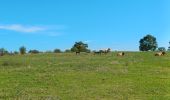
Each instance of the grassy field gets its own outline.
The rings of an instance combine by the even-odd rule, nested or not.
[[[111,53],[107,55],[99,55],[85,54],[77,55],[69,53],[57,54],[48,54],[26,55],[22,56],[20,55],[10,56],[6,56],[0,57],[0,99],[15,100],[170,100],[170,53],[165,56],[157,57],[153,56],[154,52],[130,52],[124,57],[117,57],[115,53]]]

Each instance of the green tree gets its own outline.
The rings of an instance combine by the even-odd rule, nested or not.
[[[170,51],[170,41],[169,44],[168,51]]]
[[[79,51],[78,48],[73,46],[71,49],[72,52],[78,52]]]
[[[71,51],[70,49],[67,49],[63,52],[68,53],[72,52]]]
[[[18,51],[14,51],[14,54],[19,54],[19,52]]]
[[[35,50],[31,50],[27,53],[36,54],[40,53],[40,51],[33,49]]]
[[[158,51],[166,51],[165,47],[160,47],[159,46]]]
[[[140,42],[139,50],[142,51],[147,51],[152,50],[150,51],[155,51],[158,45],[157,44],[156,38],[154,36],[150,35],[148,35],[144,36],[141,40],[140,38],[139,44]]]
[[[20,54],[24,55],[25,53],[26,55],[26,48],[23,46],[19,48]]]
[[[61,50],[59,49],[54,49],[54,53],[61,53]]]
[[[84,52],[89,51],[88,48],[88,44],[86,44],[81,41],[77,42],[75,42],[75,43],[71,49],[72,52]]]
[[[2,56],[8,54],[10,53],[5,49],[3,48],[0,48],[0,56]]]

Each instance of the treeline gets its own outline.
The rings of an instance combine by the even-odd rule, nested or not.
[[[72,52],[72,51],[68,49],[64,51],[62,51],[59,49],[50,50],[44,51],[40,51],[35,49],[27,51],[26,47],[22,46],[19,50],[20,51],[9,51],[3,48],[0,48],[0,56],[7,55],[13,55],[22,54],[20,55],[29,54],[33,54],[46,53],[61,53],[68,52]]]
[[[57,49],[45,51],[45,52],[40,51],[35,49],[27,51],[26,47],[25,46],[21,46],[19,49],[19,51],[15,51],[11,52],[13,51],[10,52],[7,50],[3,48],[0,49],[0,56],[7,55],[12,55],[19,54],[23,55],[27,53],[31,54],[46,53],[62,53],[66,52],[64,53],[79,52],[86,52],[88,53],[93,52],[89,49],[88,48],[88,44],[84,43],[81,41],[77,42],[75,42],[73,46],[69,49],[67,49],[64,51],[61,50],[57,48]],[[139,40],[139,50],[142,51],[170,51],[170,43],[169,41],[169,46],[167,50],[165,47],[158,47],[158,43],[157,42],[156,37],[153,36],[149,34],[145,36]]]
[[[7,55],[12,55],[21,54],[22,55],[27,54],[31,54],[46,53],[64,53],[79,52],[83,52],[90,53],[91,51],[92,50],[88,49],[88,44],[84,43],[82,41],[76,42],[75,43],[72,47],[73,48],[67,49],[64,51],[61,50],[57,48],[53,50],[49,50],[42,52],[44,51],[40,51],[35,49],[29,50],[27,51],[26,47],[25,46],[21,46],[19,49],[19,51],[13,51],[9,52],[9,51],[3,48],[0,49],[0,56]]]

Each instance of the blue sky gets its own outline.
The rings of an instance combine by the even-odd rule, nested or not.
[[[19,47],[23,45],[27,47],[27,49],[50,50],[57,48],[59,48],[63,50],[71,48],[75,41],[81,41],[85,42],[89,44],[89,48],[93,50],[103,48],[112,48],[112,50],[124,50],[133,51],[138,50],[139,44],[139,39],[148,34],[152,34],[157,38],[158,46],[161,47],[168,47],[168,43],[170,40],[170,0],[1,0],[0,7],[0,46],[9,50],[18,50]]]

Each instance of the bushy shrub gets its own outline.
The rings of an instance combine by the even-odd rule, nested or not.
[[[54,49],[54,53],[61,53],[61,50],[59,49]]]
[[[63,52],[68,53],[73,52],[69,49],[67,49]]]
[[[2,56],[10,53],[6,50],[7,49],[1,48],[0,51],[0,56]]]
[[[158,51],[166,51],[165,47],[160,47],[159,46]]]
[[[19,51],[21,52],[19,53],[23,55],[26,54],[26,49],[23,45],[22,47],[20,47]]]
[[[37,50],[30,50],[29,53],[33,54],[37,54],[41,52]]]

